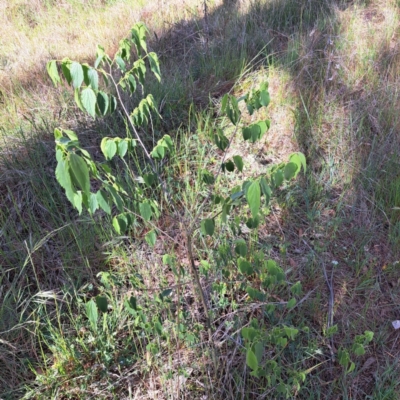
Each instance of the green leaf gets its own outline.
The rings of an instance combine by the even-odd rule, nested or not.
[[[57,84],[61,82],[57,67],[57,63],[56,60],[52,60],[47,63],[46,66],[47,71],[55,87],[56,86],[57,88]]]
[[[294,340],[299,331],[298,329],[286,326],[284,326],[284,330],[286,335],[289,339]]]
[[[98,83],[99,79],[98,74],[96,70],[92,68],[90,68],[87,73],[90,85],[93,90],[96,91],[98,90]]]
[[[68,161],[63,159],[62,158],[62,151],[57,149],[57,159],[59,160],[55,172],[56,178],[60,185],[65,189],[66,195],[69,201],[74,205],[74,193],[75,191],[71,179],[69,169]]]
[[[297,301],[295,300],[297,299],[294,298],[290,299],[287,303],[287,309],[291,309],[295,306]]]
[[[300,171],[300,168],[303,167],[304,174],[306,171],[306,159],[303,153],[298,152],[290,155],[289,160],[291,162],[295,163],[298,167],[298,171]]]
[[[96,198],[101,209],[104,210],[109,216],[111,213],[111,209],[107,201],[105,192],[100,190],[96,193]]]
[[[214,219],[205,219],[201,221],[201,229],[203,233],[203,234],[211,236],[213,235],[215,228],[215,223]]]
[[[108,302],[106,297],[98,295],[95,299],[96,300],[96,304],[99,310],[103,312],[104,313],[106,313],[108,309]]]
[[[93,90],[89,87],[83,89],[80,96],[82,104],[85,109],[88,113],[88,114],[94,118],[96,114],[95,110],[96,104],[96,95]]]
[[[277,170],[274,174],[273,176],[274,182],[275,187],[277,187],[281,186],[283,182],[284,176],[281,170]]]
[[[372,341],[374,336],[374,332],[366,330],[364,333],[364,335],[366,343],[368,343]]]
[[[136,90],[136,80],[132,74],[129,74],[128,79],[128,83],[131,94],[133,94]]]
[[[135,297],[133,296],[131,296],[129,300],[129,305],[135,310],[137,310],[137,301]]]
[[[261,177],[260,182],[261,190],[266,200],[266,204],[268,205],[272,194],[272,190],[271,189],[267,183],[266,179],[263,177]]]
[[[256,124],[259,126],[260,130],[259,138],[263,138],[262,137],[269,128],[269,126],[266,121],[261,121]]]
[[[240,239],[236,241],[235,246],[235,253],[243,257],[246,257],[247,253],[247,245],[244,239]]]
[[[256,356],[252,350],[251,349],[247,349],[246,356],[246,362],[249,367],[254,371],[256,371],[258,368],[258,361]]]
[[[214,175],[209,172],[205,170],[203,170],[202,173],[202,179],[204,183],[209,184],[213,184],[215,181]]]
[[[89,202],[89,211],[92,215],[97,210],[99,206],[98,201],[96,194],[92,193],[90,193]]]
[[[152,247],[155,245],[157,236],[154,230],[150,230],[145,236],[145,239],[148,244]]]
[[[253,217],[255,218],[258,214],[260,207],[260,196],[261,198],[260,187],[259,183],[257,180],[252,182],[248,189],[246,194],[246,198],[250,207],[251,212]]]
[[[100,90],[97,94],[97,104],[100,115],[103,116],[107,114],[109,105],[108,95],[105,93],[101,91]]]
[[[365,354],[365,349],[363,345],[359,343],[355,343],[353,346],[353,351],[356,356],[361,356]]]
[[[121,234],[125,232],[127,228],[128,224],[128,222],[126,216],[123,214],[118,214],[120,215],[115,216],[112,221],[112,224],[117,234]]]
[[[251,327],[245,327],[241,329],[241,334],[243,338],[249,340],[249,341],[253,341],[256,337],[257,335],[257,331],[255,328]]]
[[[118,142],[118,155],[122,158],[124,157],[127,152],[128,148],[128,142],[126,140],[122,140]]]
[[[82,65],[76,62],[72,62],[70,69],[70,71],[72,79],[73,86],[75,89],[80,88],[84,79],[84,75]]]
[[[97,328],[98,315],[98,311],[96,303],[92,299],[86,303],[85,306],[86,311],[86,315],[93,329],[96,330]]]
[[[124,61],[120,56],[116,56],[115,59],[118,65],[118,66],[123,73],[127,72],[126,71],[126,65]]]
[[[152,211],[151,207],[149,203],[141,203],[139,206],[140,214],[145,221],[149,221],[150,220],[152,215]]]
[[[85,112],[85,109],[81,101],[79,88],[76,88],[74,91],[74,96],[75,102],[81,111]]]
[[[265,107],[267,107],[269,105],[270,101],[270,96],[267,90],[262,90],[260,94],[260,103]]]
[[[289,180],[293,178],[297,175],[298,171],[298,167],[295,163],[291,162],[289,162],[289,163],[285,165],[284,172],[284,176],[286,180]]]
[[[254,346],[254,350],[258,363],[260,363],[264,354],[264,346],[262,342],[257,342]]]
[[[117,151],[117,146],[114,140],[107,137],[104,137],[101,142],[101,146],[100,146],[103,153],[106,158],[106,159],[111,160],[115,155]]]
[[[61,64],[61,68],[64,76],[69,86],[71,84],[72,80],[72,78],[70,70],[71,61],[68,59],[66,58],[62,60]]]
[[[296,295],[300,295],[302,292],[302,286],[300,281],[297,282],[292,286],[290,290],[292,294]]]
[[[72,198],[73,196],[72,202],[73,206],[78,210],[79,216],[82,212],[82,192],[80,191],[76,191],[78,192],[74,192]]]
[[[233,156],[234,163],[239,171],[242,172],[243,170],[243,165],[244,167],[243,161],[241,156],[237,155],[235,156]]]
[[[148,55],[150,64],[150,68],[151,70],[158,80],[159,81],[161,81],[161,75],[158,57],[156,53],[152,52],[151,51]]]
[[[228,161],[223,165],[225,165],[225,169],[230,172],[233,172],[235,167],[235,164],[230,160]]]
[[[111,95],[110,97],[108,113],[112,114],[116,109],[117,107],[117,101],[115,97],[116,96]]]
[[[81,157],[74,153],[69,153],[69,165],[72,172],[79,186],[86,196],[90,196],[90,186],[89,171],[86,163]]]
[[[250,275],[254,273],[252,265],[248,261],[243,258],[239,258],[238,263],[238,268],[240,272],[244,275]]]

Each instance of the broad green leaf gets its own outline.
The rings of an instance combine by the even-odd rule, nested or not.
[[[98,83],[99,79],[98,74],[96,70],[92,68],[90,68],[87,73],[88,75],[89,83],[91,87],[94,91],[97,91],[98,89]]]
[[[354,371],[355,367],[355,363],[354,362],[350,362],[350,365],[347,371],[347,373],[352,373],[350,372]]]
[[[63,159],[62,158],[62,151],[57,149],[58,162],[55,173],[57,180],[61,186],[65,189],[66,195],[69,201],[74,205],[74,193],[75,191],[71,179],[69,169],[68,161]]]
[[[291,162],[289,162],[289,163],[285,165],[284,172],[284,176],[286,180],[289,180],[293,178],[297,175],[298,171],[298,167],[295,163]]]
[[[366,330],[364,333],[365,341],[368,343],[372,341],[374,336],[374,332]]]
[[[46,66],[47,71],[55,87],[56,86],[57,88],[57,84],[61,82],[57,67],[57,63],[56,60],[52,60],[47,63]]]
[[[269,128],[269,126],[265,121],[261,121],[256,124],[259,126],[260,130],[259,138],[263,138],[262,137]]]
[[[92,214],[94,214],[96,210],[97,210],[99,206],[98,201],[96,194],[92,193],[90,193],[89,202],[89,212]]]
[[[144,62],[142,59],[138,59],[140,60],[135,61],[133,65],[133,69],[132,71],[134,75],[135,75],[139,82],[142,86],[145,84],[145,79],[146,67]]]
[[[99,207],[109,215],[111,214],[111,209],[107,201],[106,195],[104,191],[99,190],[96,194],[96,196],[98,203]]]
[[[69,59],[66,58],[62,60],[61,64],[61,68],[64,76],[69,86],[71,84],[72,80],[72,78],[70,70],[71,62]]]
[[[269,93],[265,90],[262,90],[260,94],[260,103],[265,107],[267,107],[269,105],[270,101],[270,97]]]
[[[157,236],[154,230],[150,230],[145,236],[145,239],[148,244],[152,247],[155,245]]]
[[[69,165],[72,172],[81,190],[89,197],[90,191],[90,186],[89,171],[86,163],[81,157],[74,153],[69,153]]]
[[[106,297],[104,296],[99,295],[95,297],[96,303],[96,304],[99,310],[103,312],[104,313],[106,313],[108,309],[108,302]]]
[[[63,130],[64,133],[68,136],[71,141],[78,141],[78,137],[75,132],[74,132],[70,130]]]
[[[121,58],[125,59],[128,61],[130,60],[130,56],[131,44],[130,40],[126,39],[122,39],[119,43],[119,52],[121,56]]]
[[[292,294],[297,295],[301,295],[302,291],[302,286],[300,281],[297,282],[292,286],[290,290]]]
[[[108,95],[105,93],[101,91],[100,90],[97,94],[97,104],[99,112],[100,115],[102,116],[106,115],[108,111],[109,105]]]
[[[290,155],[289,160],[289,161],[295,163],[298,167],[299,172],[300,170],[300,168],[303,167],[304,174],[306,171],[306,159],[303,153],[298,152]]]
[[[260,222],[259,216],[258,216],[254,218],[249,218],[246,222],[246,226],[250,229],[254,229],[258,227]]]
[[[256,338],[257,334],[257,330],[254,328],[250,326],[251,327],[245,327],[241,329],[241,334],[243,338],[249,340],[249,341],[253,341]]]
[[[110,97],[108,113],[112,114],[116,109],[117,107],[117,101],[115,97],[116,96],[111,95]]]
[[[235,167],[235,164],[230,160],[228,161],[224,164],[226,170],[230,172],[233,172]]]
[[[365,354],[365,349],[363,345],[359,343],[355,343],[353,346],[353,351],[356,356],[361,356]]]
[[[122,158],[126,155],[128,148],[128,142],[126,140],[122,140],[118,142],[118,155]]]
[[[261,190],[266,200],[266,204],[268,205],[272,194],[272,190],[271,189],[267,183],[266,179],[263,177],[261,177],[260,182]]]
[[[97,328],[98,315],[98,311],[96,303],[92,299],[86,303],[85,306],[86,311],[86,315],[93,329],[96,330]]]
[[[264,302],[266,299],[266,295],[262,292],[250,286],[247,286],[246,291],[251,299]]]
[[[243,165],[244,167],[243,161],[241,156],[237,155],[235,156],[233,156],[234,163],[239,171],[242,172],[243,170]]]
[[[96,112],[95,113],[96,101],[96,95],[94,91],[89,87],[86,88],[81,91],[81,100],[82,104],[89,115],[95,118]]]
[[[289,339],[294,340],[299,331],[298,329],[286,326],[284,326],[284,330],[286,335]]]
[[[143,177],[143,179],[146,184],[146,185],[151,186],[156,182],[157,178],[158,177],[154,174],[144,174]]]
[[[209,184],[213,184],[215,181],[214,175],[209,172],[205,170],[203,170],[202,173],[202,179],[204,183]]]
[[[253,217],[257,217],[260,207],[260,196],[261,198],[260,187],[259,183],[257,180],[252,182],[248,189],[246,194],[246,198],[250,207],[251,212]]]
[[[132,74],[129,74],[128,78],[127,79],[129,87],[131,94],[133,94],[136,90],[136,80]]]
[[[264,346],[262,342],[257,342],[254,346],[254,350],[258,363],[260,363],[264,354]]]
[[[107,137],[104,137],[101,142],[101,146],[100,146],[103,153],[106,158],[106,159],[111,160],[115,155],[117,151],[117,146],[114,140]]]
[[[74,207],[78,210],[79,216],[82,212],[82,200],[83,202],[82,196],[82,192],[80,191],[78,191],[73,193],[73,199],[71,203],[72,203]]]
[[[242,257],[246,257],[247,253],[247,245],[244,239],[240,239],[236,241],[235,246],[235,252]]]
[[[159,81],[161,81],[161,75],[158,57],[156,53],[152,52],[151,51],[148,55],[150,64],[150,68],[151,70],[158,80]]]
[[[74,91],[74,96],[75,102],[81,111],[85,112],[85,109],[81,101],[80,95],[80,91],[79,88],[76,88]]]
[[[115,230],[118,234],[122,234],[123,233],[127,230],[128,224],[127,218],[125,214],[120,214],[116,216],[115,216],[112,221],[112,224]]]
[[[205,219],[201,221],[201,229],[204,235],[205,234],[211,236],[213,235],[215,228],[215,223],[214,219]]]
[[[151,207],[149,203],[141,203],[139,206],[140,214],[145,221],[149,221],[150,220],[152,215],[152,211]]]
[[[129,300],[129,305],[135,310],[137,310],[137,301],[135,297],[133,296],[131,296]]]
[[[295,300],[297,299],[294,298],[290,299],[287,303],[287,309],[291,309],[295,306],[297,301]]]
[[[246,362],[249,367],[254,371],[256,371],[258,368],[258,361],[256,356],[253,351],[249,348],[246,353]]]
[[[82,65],[76,62],[72,62],[70,69],[70,71],[72,79],[73,86],[75,89],[80,88],[84,79],[84,75]]]
[[[281,186],[283,182],[284,176],[281,170],[277,170],[274,174],[273,176],[274,182],[275,187],[277,187]]]
[[[116,58],[115,59],[121,71],[124,73],[126,72],[126,65],[124,61],[120,56],[116,56]]]
[[[248,261],[243,258],[239,258],[238,263],[238,268],[240,272],[244,275],[250,275],[254,272],[253,269],[252,265]]]

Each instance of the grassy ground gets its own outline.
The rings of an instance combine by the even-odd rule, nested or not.
[[[151,28],[150,47],[160,55],[164,83],[152,86],[164,120],[155,134],[169,133],[179,138],[178,155],[167,171],[183,209],[190,215],[198,205],[196,166],[213,164],[219,156],[205,140],[217,117],[204,109],[218,105],[222,95],[229,91],[239,95],[266,78],[269,82],[272,101],[268,112],[272,128],[257,148],[240,147],[254,171],[262,171],[267,165],[286,160],[289,154],[299,150],[305,153],[309,166],[306,176],[281,192],[259,237],[248,240],[283,267],[290,282],[301,281],[307,297],[291,321],[311,330],[284,358],[284,365],[308,371],[304,387],[292,398],[313,399],[399,399],[398,334],[390,323],[399,318],[400,195],[399,40],[399,4],[394,0],[348,1],[309,0],[209,1],[206,18],[202,1],[111,1],[12,1],[0,6],[0,124],[2,130],[0,190],[0,398],[186,398],[239,399],[274,398],[260,382],[249,376],[240,343],[229,341],[236,337],[233,315],[250,313],[250,304],[237,296],[235,285],[222,288],[219,269],[204,272],[204,284],[213,303],[215,338],[219,343],[219,368],[215,374],[203,332],[201,310],[186,274],[176,276],[160,261],[164,249],[149,250],[138,231],[127,237],[117,237],[103,220],[77,215],[54,179],[54,147],[52,132],[54,127],[74,128],[88,148],[95,148],[100,138],[122,130],[118,118],[94,122],[81,116],[68,89],[54,89],[44,70],[49,57],[92,61],[96,43],[102,43],[111,53],[135,21],[142,20]],[[341,347],[350,348],[355,337],[369,330],[376,334],[365,355],[355,359],[355,372],[347,373],[332,357]],[[115,300],[111,308],[119,311],[104,318],[101,334],[93,330],[85,317],[85,301],[100,292]],[[153,333],[156,320],[135,321],[120,304],[134,292],[145,309],[168,320],[168,339]],[[183,288],[174,304],[156,298],[160,290],[175,285]],[[160,227],[179,236],[179,229],[167,216],[160,221]],[[331,321],[339,327],[338,333],[327,339],[325,329]],[[211,251],[200,257],[218,264]],[[184,257],[177,248],[176,255],[185,265]]]

